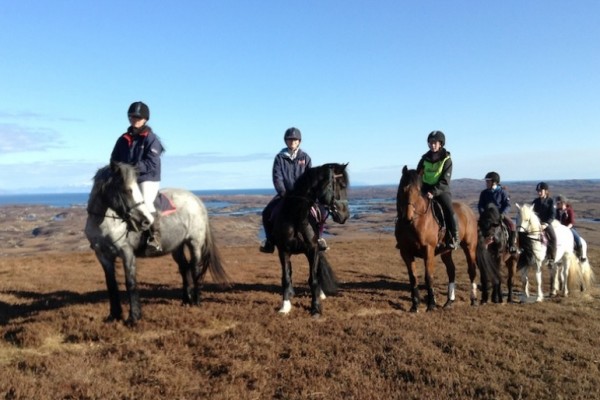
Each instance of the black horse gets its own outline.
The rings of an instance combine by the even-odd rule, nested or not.
[[[319,229],[315,219],[309,217],[312,208],[317,202],[326,207],[335,222],[342,224],[349,218],[349,210],[346,190],[349,183],[346,168],[347,164],[338,164],[333,163],[307,169],[303,175],[298,178],[292,191],[287,192],[283,198],[280,211],[274,216],[272,238],[277,248],[282,270],[282,280],[283,304],[279,312],[285,314],[291,311],[291,300],[293,296],[291,255],[304,253],[309,263],[309,286],[312,294],[311,311],[312,316],[319,316],[322,311],[320,300],[325,294],[330,295],[336,294],[338,288],[334,273],[323,252],[319,251],[317,242]]]
[[[502,264],[506,264],[508,271],[507,283],[508,291],[508,302],[513,302],[513,287],[512,282],[519,255],[517,254],[511,254],[509,250],[508,229],[504,223],[502,216],[497,207],[493,204],[489,204],[480,216],[478,228],[477,263],[480,268],[481,278],[482,303],[486,303],[489,299],[488,284],[491,280],[492,286],[492,301],[495,303],[502,303],[503,299],[501,288],[501,270]]]

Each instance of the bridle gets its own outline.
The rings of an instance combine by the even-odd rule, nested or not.
[[[122,196],[123,195],[119,194],[120,199],[120,203],[124,205],[124,213],[120,213],[114,208],[107,206],[107,210],[103,213],[97,212],[91,209],[88,203],[87,211],[88,215],[90,215],[101,218],[110,218],[116,220],[121,220],[125,222],[128,226],[128,230],[134,229],[132,227],[131,219],[133,210],[134,210],[145,204],[144,201],[137,202],[130,207],[126,206],[126,202],[122,200]],[[106,197],[104,192],[100,193],[103,204],[107,205]],[[109,208],[113,210],[117,215],[109,215],[108,210]]]
[[[525,233],[532,240],[541,241],[540,237],[543,231],[542,229],[528,231],[524,226],[524,224],[529,227],[533,226],[532,225],[531,221],[531,217],[530,217],[526,219],[521,219],[521,223],[517,226],[517,231]]]
[[[332,213],[337,213],[338,211],[337,204],[336,206],[336,201],[340,201],[340,199],[336,199],[336,191],[337,179],[344,177],[344,174],[336,174],[332,171],[329,182],[329,187],[332,193],[331,200],[332,201],[328,204],[324,205],[327,210]]]
[[[426,205],[424,211],[419,211],[416,204],[410,201],[407,202],[405,206],[402,207],[403,216],[405,219],[407,215],[406,208],[408,207],[412,207],[415,216],[414,216],[407,220],[409,223],[414,225],[415,221],[418,217],[425,216],[431,209],[432,200],[420,194],[418,195],[426,201]]]

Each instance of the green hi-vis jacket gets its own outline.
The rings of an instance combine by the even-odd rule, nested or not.
[[[452,172],[452,161],[449,153],[446,149],[442,148],[437,154],[430,151],[423,155],[418,165],[417,171],[423,174],[423,192],[431,192],[435,197],[444,192],[450,193],[450,183]]]

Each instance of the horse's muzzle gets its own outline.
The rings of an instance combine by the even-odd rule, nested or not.
[[[341,200],[339,201],[335,200],[330,208],[329,206],[329,211],[330,211],[333,219],[336,223],[343,224],[346,222],[349,217],[349,208],[347,200]]]
[[[126,220],[126,221],[130,228],[132,230],[136,232],[145,231],[149,230],[151,226],[151,221],[144,217],[143,217],[138,220],[138,218],[133,218],[130,214]]]

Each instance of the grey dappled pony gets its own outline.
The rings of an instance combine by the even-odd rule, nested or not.
[[[153,217],[144,202],[137,181],[137,171],[132,165],[117,163],[99,169],[94,178],[94,184],[89,197],[87,209],[88,213],[85,232],[89,242],[104,270],[110,302],[110,314],[107,321],[122,320],[122,309],[115,272],[115,262],[117,258],[122,258],[125,275],[125,281],[130,307],[128,323],[133,324],[142,317],[136,274],[136,256],[144,257],[146,233],[153,221]],[[199,305],[200,297],[200,284],[207,270],[211,272],[214,282],[222,284],[228,282],[228,277],[223,268],[219,253],[214,242],[205,206],[197,196],[187,190],[177,189],[165,189],[160,192],[167,196],[176,207],[175,212],[160,217],[162,255],[170,253],[178,265],[183,282],[183,304]]]

